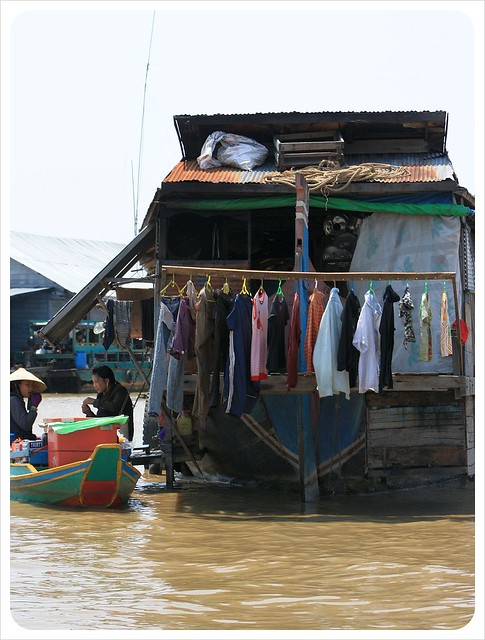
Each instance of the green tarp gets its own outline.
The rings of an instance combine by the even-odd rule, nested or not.
[[[114,424],[123,424],[127,422],[128,416],[121,415],[113,417],[92,418],[75,422],[65,422],[53,423],[51,426],[54,431],[59,434],[68,434],[77,431],[85,430],[90,428]]]
[[[474,212],[466,206],[454,204],[425,204],[372,202],[333,197],[325,198],[321,196],[310,195],[310,207],[325,209],[352,211],[370,213],[379,212],[412,215],[465,216]],[[168,200],[167,206],[171,208],[195,210],[238,210],[294,207],[296,202],[295,196],[289,195],[227,199],[203,199],[193,200],[177,198]]]

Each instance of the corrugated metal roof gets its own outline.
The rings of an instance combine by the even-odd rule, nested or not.
[[[390,164],[394,166],[404,166],[407,170],[406,174],[400,177],[375,179],[370,182],[400,183],[405,182],[438,182],[453,178],[453,168],[447,154],[364,154],[346,155],[344,166],[352,166],[364,163],[379,163]],[[165,183],[190,182],[249,184],[264,184],[266,177],[279,174],[273,162],[268,162],[250,171],[227,167],[214,168],[209,170],[201,170],[196,160],[179,162],[172,170],[164,180]]]
[[[78,292],[93,278],[100,272],[103,267],[122,251],[125,245],[120,243],[104,241],[62,238],[12,231],[10,237],[10,257],[23,265],[47,278],[68,291],[74,293]]]
[[[40,287],[36,288],[11,288],[10,291],[10,297],[32,293],[43,291],[49,289],[49,287]]]

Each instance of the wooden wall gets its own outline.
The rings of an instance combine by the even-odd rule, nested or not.
[[[453,391],[430,392],[422,391],[404,392],[387,391],[383,394],[366,394],[367,408],[366,471],[369,478],[384,478],[388,481],[394,477],[415,475],[420,478],[452,477],[467,473],[467,437],[465,429],[465,398],[456,398]]]

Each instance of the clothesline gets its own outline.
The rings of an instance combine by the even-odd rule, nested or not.
[[[321,272],[313,271],[309,272],[293,271],[260,271],[248,269],[177,265],[162,265],[161,274],[165,275],[170,274],[173,279],[173,275],[201,276],[205,277],[214,276],[254,279],[281,280],[308,280],[345,281],[402,280],[406,281],[413,280],[425,281],[430,280],[450,280],[452,284],[456,322],[457,344],[461,345],[461,337],[460,316],[455,272],[340,272]],[[462,375],[462,351],[458,347],[458,364],[459,374]]]
[[[261,278],[271,280],[310,280],[314,279],[335,281],[370,280],[386,280],[390,279],[399,280],[446,280],[456,281],[456,272],[321,272],[313,271],[309,272],[293,271],[261,271],[246,269],[222,268],[196,266],[196,267],[177,265],[162,265],[162,271],[167,274],[174,275],[196,275],[200,276],[217,275],[224,277],[232,276],[250,279],[257,279]]]

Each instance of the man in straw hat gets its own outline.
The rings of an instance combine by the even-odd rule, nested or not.
[[[36,440],[37,436],[33,434],[32,427],[37,415],[37,409],[39,404],[42,399],[41,394],[46,388],[46,384],[30,372],[23,368],[19,368],[10,374],[10,431],[16,438]],[[24,400],[27,399],[27,407]]]

